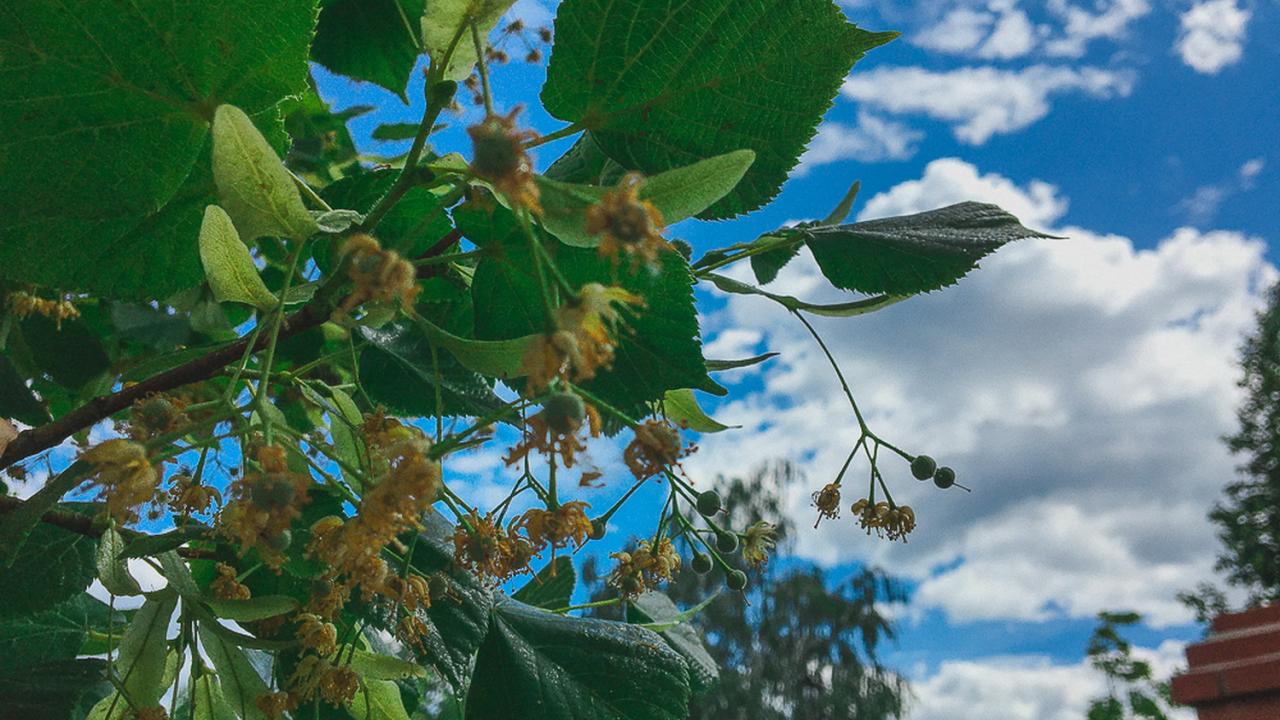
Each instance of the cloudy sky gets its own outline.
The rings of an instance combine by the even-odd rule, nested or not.
[[[1133,609],[1149,618],[1135,637],[1161,669],[1181,662],[1181,643],[1199,634],[1174,594],[1212,576],[1215,542],[1204,516],[1234,466],[1217,439],[1233,427],[1237,347],[1276,272],[1271,244],[1280,240],[1279,96],[1274,71],[1280,64],[1280,5],[1273,0],[943,0],[913,3],[857,0],[843,4],[850,18],[866,28],[902,30],[903,37],[858,64],[777,204],[735,222],[674,227],[700,250],[751,238],[782,223],[824,216],[852,179],[863,181],[858,218],[915,212],[969,199],[999,203],[1030,226],[1068,238],[1025,242],[1002,250],[958,286],[855,320],[817,320],[878,434],[954,466],[973,493],[940,492],[898,468],[894,495],[915,507],[921,524],[908,545],[869,540],[848,518],[800,535],[798,552],[838,573],[872,562],[909,579],[915,589],[890,661],[913,678],[917,720],[1077,720],[1100,685],[1081,658],[1093,615],[1102,609]],[[735,392],[713,414],[743,429],[704,438],[688,469],[694,478],[742,472],[767,459],[785,457],[800,461],[814,488],[834,476],[856,436],[856,426],[824,359],[799,325],[765,300],[704,293],[701,317],[711,357],[742,357],[770,350],[783,355],[766,365],[721,378]],[[320,73],[322,92],[339,107],[373,101],[384,109],[352,122],[356,135],[370,151],[400,150],[367,140],[378,123],[416,119],[416,112],[385,92]],[[777,290],[820,303],[849,299],[825,287],[810,257],[803,255],[774,282]],[[503,105],[532,104],[543,77],[542,67],[511,66],[495,78]],[[453,468],[477,476],[476,493],[494,487],[495,458],[478,456]],[[550,22],[553,0],[521,0],[514,11],[535,24]],[[807,487],[795,489],[789,505],[804,528],[813,525]],[[560,124],[533,109],[528,119],[545,133]],[[545,167],[565,146],[550,145],[538,151]]]

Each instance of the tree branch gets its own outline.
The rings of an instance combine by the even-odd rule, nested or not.
[[[88,515],[62,510],[49,510],[42,515],[41,522],[89,537],[100,538],[105,531],[105,526]],[[24,501],[14,496],[0,496],[0,514],[5,514],[23,507]],[[181,556],[191,558],[212,558],[217,557],[216,551],[192,548],[178,548],[177,553]],[[147,534],[123,528],[118,530],[125,538],[132,539],[147,536]]]

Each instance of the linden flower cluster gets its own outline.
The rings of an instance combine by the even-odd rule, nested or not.
[[[502,528],[488,515],[481,517],[472,511],[466,523],[458,525],[454,533],[455,560],[458,564],[497,582],[502,582],[529,569],[530,562],[549,547],[553,558],[556,551],[572,545],[579,548],[587,541],[593,527],[586,513],[587,503],[575,501],[561,504],[554,509],[531,509]]]
[[[92,465],[92,480],[100,489],[100,496],[105,500],[108,513],[120,523],[125,524],[137,521],[139,517],[138,511],[144,504],[156,502],[161,475],[148,459],[145,447],[131,440],[118,438],[105,441],[83,453],[79,459]]]
[[[525,143],[539,137],[531,130],[520,131],[516,129],[516,117],[520,111],[518,107],[505,116],[489,114],[479,123],[466,129],[473,143],[473,157],[469,171],[475,176],[489,183],[515,206],[524,208],[535,213],[541,213],[540,194],[534,179],[533,163],[523,148]]]
[[[417,275],[415,267],[393,250],[384,250],[376,239],[366,234],[356,234],[348,238],[342,245],[341,253],[349,258],[348,275],[354,285],[351,293],[334,314],[344,316],[358,306],[370,301],[390,301],[398,299],[402,307],[412,308],[421,288],[417,282]]]
[[[400,534],[420,527],[420,519],[435,500],[441,483],[440,465],[430,458],[431,443],[421,431],[378,414],[367,417],[363,430],[373,460],[371,478],[375,484],[365,492],[354,516],[346,520],[333,516],[324,518],[312,525],[312,539],[307,552],[328,567],[329,579],[349,591],[358,586],[367,601],[378,594],[395,596],[401,588],[387,589],[388,567],[380,553]]]
[[[818,518],[813,527],[817,528],[822,519],[835,519],[839,517],[839,505],[842,498],[839,483],[832,482],[827,484],[821,489],[813,493],[812,502],[818,510]]]
[[[873,505],[866,498],[857,500],[851,507],[851,512],[858,517],[860,526],[870,534],[874,531],[876,535],[891,540],[902,539],[905,543],[907,535],[917,526],[914,512],[910,506],[904,505],[894,506],[887,502],[878,502]]]
[[[671,580],[681,564],[681,558],[669,539],[664,538],[658,541],[640,541],[635,551],[614,553],[610,557],[619,561],[607,579],[608,585],[616,589],[623,598],[632,599],[663,582]]]
[[[776,546],[777,532],[777,527],[765,521],[761,520],[750,525],[742,535],[741,552],[743,559],[757,568],[767,562],[770,551]]]
[[[528,344],[522,359],[522,369],[527,376],[528,392],[536,393],[545,390],[554,379],[571,377],[576,381],[590,380],[598,369],[611,367],[616,345],[613,335],[623,319],[621,307],[643,305],[643,299],[620,288],[591,283],[580,288],[577,297],[571,298],[555,312],[556,332],[540,335]]]
[[[623,456],[624,462],[637,480],[644,480],[678,464],[680,459],[691,453],[695,447],[691,445],[683,445],[678,431],[668,423],[650,418],[635,428],[633,441],[625,448]]]
[[[59,331],[64,320],[78,318],[80,314],[79,310],[71,301],[64,299],[48,299],[38,297],[24,291],[16,291],[9,293],[7,303],[10,313],[19,320],[34,314],[54,320]]]
[[[585,230],[590,234],[600,236],[599,252],[616,263],[620,254],[624,253],[630,258],[632,270],[639,262],[652,267],[660,252],[672,249],[661,235],[663,224],[662,215],[653,204],[638,197],[645,180],[639,173],[627,173],[620,181],[617,188],[606,193],[599,202],[587,209]]]
[[[566,468],[572,468],[577,460],[577,454],[584,451],[586,446],[579,436],[579,432],[586,426],[590,437],[599,437],[602,428],[599,415],[595,408],[586,404],[575,393],[557,392],[547,398],[541,411],[528,418],[525,431],[520,442],[510,450],[504,458],[508,466],[514,465],[528,456],[533,451],[543,452],[553,459],[558,456]]]
[[[236,544],[241,557],[255,549],[265,564],[277,571],[285,561],[283,553],[291,543],[290,524],[301,515],[301,508],[309,502],[308,493],[313,480],[306,474],[289,471],[285,449],[278,446],[263,446],[257,451],[256,456],[260,471],[249,472],[231,484],[230,491],[231,500],[219,513],[216,520],[218,531]]]
[[[210,589],[215,598],[226,600],[246,600],[251,598],[251,593],[248,587],[238,581],[235,569],[229,565],[219,562],[216,566],[217,577],[210,583]]]
[[[161,394],[151,394],[134,404],[131,410],[130,417],[126,430],[130,438],[140,441],[144,441],[175,431],[189,423],[189,419],[185,413],[186,403],[176,398]]]
[[[359,689],[359,676],[348,666],[336,666],[326,658],[313,654],[306,654],[300,660],[288,683],[287,696],[285,702],[287,709],[294,710],[318,696],[327,703],[340,707],[345,705],[352,700]],[[263,710],[263,698],[260,696],[258,706]],[[277,700],[268,700],[265,704],[274,705]]]
[[[180,474],[172,477],[173,483],[169,490],[169,507],[171,511],[180,514],[203,514],[208,512],[216,506],[222,506],[222,494],[215,488],[197,483],[190,475]]]

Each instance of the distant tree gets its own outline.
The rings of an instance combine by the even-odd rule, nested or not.
[[[1149,663],[1134,656],[1132,645],[1120,634],[1123,628],[1140,623],[1142,619],[1139,614],[1130,612],[1102,612],[1097,615],[1098,623],[1089,641],[1087,655],[1093,668],[1106,677],[1107,693],[1090,704],[1086,720],[1127,720],[1131,719],[1166,720],[1171,701],[1167,682],[1158,682]]]
[[[906,600],[901,584],[877,569],[861,569],[837,583],[821,569],[790,557],[793,524],[782,515],[782,493],[797,480],[795,467],[782,462],[763,467],[746,478],[720,479],[716,487],[723,500],[725,525],[743,529],[763,520],[777,527],[775,557],[758,567],[744,561],[741,550],[729,558],[750,578],[745,592],[724,592],[693,619],[720,671],[719,679],[707,692],[693,696],[690,720],[879,720],[902,717],[908,688],[901,676],[881,664],[877,654],[882,642],[895,636],[892,624],[883,613],[883,603]],[[691,607],[725,587],[724,574],[714,571],[702,574],[687,569],[664,590],[679,607]],[[586,562],[582,574],[596,601],[613,595],[593,558]],[[598,609],[599,617],[620,617],[623,611],[616,605]]]

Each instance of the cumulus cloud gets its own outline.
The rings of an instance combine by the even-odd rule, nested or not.
[[[1094,41],[1105,39],[1117,41],[1125,38],[1132,24],[1150,13],[1151,6],[1148,0],[1101,0],[1087,3],[1053,0],[1037,6],[1039,21],[1033,22],[1018,0],[952,0],[926,4],[918,10],[916,18],[902,18],[909,25],[918,25],[919,29],[908,34],[914,44],[940,52],[971,57],[1006,60],[1037,54],[1043,56],[1076,58],[1082,56]],[[889,10],[887,1],[878,3],[882,10]]]
[[[1196,3],[1183,13],[1180,20],[1181,30],[1175,45],[1175,50],[1186,64],[1199,73],[1212,75],[1231,65],[1239,62],[1243,56],[1243,46],[1251,12],[1237,5],[1237,0],[1208,0]]]
[[[1016,656],[944,662],[935,674],[917,679],[912,686],[915,696],[911,717],[915,720],[1076,720],[1085,717],[1090,700],[1106,693],[1105,680],[1084,661],[1068,664],[1051,662],[1048,658],[1033,656]],[[1167,641],[1156,649],[1136,648],[1135,655],[1151,663],[1157,677],[1163,677],[1181,664],[1182,645]],[[1179,707],[1170,714],[1171,720],[1194,720],[1194,711]]]
[[[1092,41],[1105,38],[1115,40],[1123,38],[1133,22],[1149,14],[1152,5],[1146,0],[1101,0],[1084,6],[1065,0],[1048,0],[1047,9],[1057,17],[1061,24],[1061,31],[1057,37],[1046,44],[1046,52],[1051,55],[1067,57],[1081,57]]]
[[[1182,211],[1191,224],[1204,225],[1211,221],[1225,202],[1235,195],[1254,189],[1257,178],[1265,167],[1265,159],[1261,157],[1246,160],[1231,177],[1219,183],[1200,186],[1192,194],[1178,203],[1177,209]]]
[[[801,158],[797,173],[802,176],[817,166],[847,160],[856,160],[862,162],[877,162],[908,159],[915,154],[917,144],[923,137],[923,133],[897,122],[880,117],[862,110],[858,116],[858,123],[853,126],[832,122],[824,123]]]
[[[1036,65],[1018,70],[1004,70],[991,67],[970,67],[938,72],[919,67],[880,67],[864,73],[854,73],[843,85],[842,94],[876,109],[897,114],[920,114],[952,124],[957,139],[980,146],[994,135],[1021,130],[1045,117],[1051,109],[1050,99],[1056,95],[1077,93],[1101,99],[1127,96],[1133,88],[1133,77],[1130,73],[1089,67],[1076,68]]]
[[[1231,428],[1236,401],[1236,349],[1276,272],[1266,261],[1264,242],[1235,232],[1183,230],[1141,249],[1131,239],[1060,225],[1068,203],[1053,186],[1040,182],[1018,183],[952,158],[931,163],[921,177],[869,199],[859,217],[914,212],[969,198],[1000,203],[1029,224],[1071,238],[1024,241],[1002,250],[957,286],[854,320],[814,320],[850,379],[864,415],[879,434],[911,452],[926,452],[955,467],[974,492],[942,491],[911,479],[903,462],[885,462],[895,499],[915,506],[921,525],[908,545],[871,541],[846,517],[799,536],[798,552],[823,564],[873,561],[920,581],[916,606],[940,608],[955,620],[999,617],[1030,620],[1059,616],[1086,617],[1104,608],[1129,607],[1149,614],[1156,624],[1184,622],[1189,616],[1171,598],[1211,574],[1215,544],[1204,514],[1231,476],[1234,463],[1217,439]],[[704,438],[689,466],[694,473],[738,472],[776,456],[800,461],[813,487],[795,489],[788,503],[799,522],[813,522],[808,493],[835,475],[858,434],[852,413],[821,352],[786,313],[757,298],[732,296],[715,325],[760,330],[761,347],[784,352],[761,372],[758,389],[715,410],[720,421],[745,425],[743,430]],[[819,302],[847,297],[827,288],[807,252],[773,283],[777,290]],[[853,466],[846,505],[865,491],[866,468]]]

